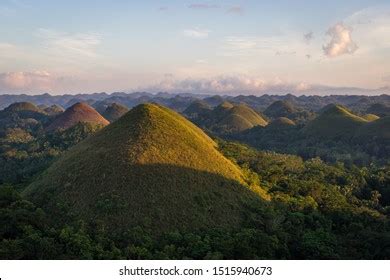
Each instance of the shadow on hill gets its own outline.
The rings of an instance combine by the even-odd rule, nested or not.
[[[174,230],[186,230],[218,228],[235,229],[241,226],[250,209],[260,209],[263,205],[261,197],[256,193],[238,182],[216,174],[172,165],[155,164],[153,165],[132,165],[121,171],[121,167],[117,166],[98,173],[94,170],[89,170],[90,174],[85,174],[86,170],[81,171],[83,175],[75,173],[69,174],[63,173],[60,178],[53,178],[61,181],[61,187],[54,189],[50,180],[43,183],[34,184],[33,188],[26,190],[25,195],[52,215],[55,220],[65,222],[64,214],[73,219],[81,219],[87,222],[99,222],[116,231],[125,230],[135,226],[141,226],[157,235]]]

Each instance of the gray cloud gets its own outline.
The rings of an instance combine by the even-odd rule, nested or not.
[[[239,6],[233,6],[229,8],[226,11],[227,13],[232,14],[242,15],[244,12],[244,11],[243,7]]]
[[[305,34],[304,35],[304,41],[308,44],[311,42],[314,37],[314,36],[313,32],[309,32]]]
[[[188,8],[192,9],[203,10],[219,8],[221,7],[218,5],[202,3],[194,3],[189,5],[188,4]]]

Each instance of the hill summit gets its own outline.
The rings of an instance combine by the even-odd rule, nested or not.
[[[103,114],[103,117],[107,119],[107,120],[111,122],[115,121],[128,112],[129,110],[128,108],[120,104],[116,103],[112,103],[106,108]]]
[[[25,194],[48,209],[55,209],[56,205],[68,205],[71,212],[87,221],[100,220],[106,225],[121,229],[140,225],[160,233],[167,230],[191,228],[228,227],[238,227],[243,219],[244,202],[250,200],[259,201],[260,187],[247,185],[239,168],[223,156],[216,148],[216,143],[200,129],[180,115],[162,106],[151,104],[143,104],[134,108],[118,120],[74,147],[48,169],[43,176],[27,188]]]
[[[317,118],[310,122],[304,127],[303,131],[307,136],[318,137],[322,137],[328,139],[334,139],[351,138],[358,128],[368,122],[367,120],[352,113],[348,109],[343,106],[339,105],[332,104],[326,106],[322,111],[322,112]]]
[[[94,109],[89,105],[85,103],[77,103],[70,107],[63,113],[53,120],[46,129],[47,131],[60,130],[64,130],[69,128],[81,122],[96,124],[106,125],[110,123],[103,117]]]

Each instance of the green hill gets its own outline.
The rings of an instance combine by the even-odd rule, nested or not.
[[[280,101],[276,101],[269,106],[264,112],[265,115],[271,117],[271,118],[286,117],[290,116],[292,114],[296,113],[298,110],[294,105],[287,101],[283,101],[279,100]]]
[[[211,106],[209,104],[202,100],[197,100],[193,102],[192,102],[183,112],[184,115],[189,117],[190,118],[195,118],[207,116],[212,110]]]
[[[380,118],[379,116],[372,114],[366,114],[362,116],[362,117],[368,121],[374,121]]]
[[[115,121],[128,112],[129,110],[128,108],[120,104],[116,103],[112,103],[112,104],[108,106],[102,114],[104,118],[111,122]]]
[[[44,112],[50,116],[54,116],[62,113],[65,111],[64,108],[58,105],[54,104],[49,107],[44,108]]]
[[[340,105],[336,105],[332,104],[334,105],[327,106],[317,118],[307,124],[302,130],[304,134],[309,137],[338,140],[343,139],[349,139],[353,136],[357,129],[369,121],[352,113],[346,108]]]
[[[42,110],[34,104],[29,102],[17,102],[10,105],[6,108],[5,107],[4,111],[11,112],[19,112],[23,111],[38,112],[42,113]]]
[[[89,105],[85,103],[77,103],[72,106],[68,108],[65,112],[59,115],[50,123],[46,129],[47,131],[64,130],[69,128],[81,122],[106,125],[110,123],[103,117],[94,109]]]
[[[361,127],[356,133],[354,139],[355,140],[361,143],[369,144],[374,141],[379,143],[383,143],[389,145],[390,141],[390,116],[384,117],[368,123]]]
[[[283,117],[281,117],[274,120],[269,124],[265,127],[270,128],[276,129],[289,127],[294,126],[296,126],[295,122],[289,119],[290,118]]]
[[[215,131],[219,133],[234,133],[244,131],[252,128],[256,126],[266,126],[267,122],[257,113],[252,109],[246,105],[242,104],[234,105],[228,102],[224,102],[216,107],[211,114],[211,130]]]
[[[193,124],[178,114],[162,106],[151,104],[144,104],[134,108],[120,119],[74,147],[50,167],[38,180],[28,187],[24,194],[55,214],[58,206],[66,205],[71,213],[87,221],[98,221],[112,229],[122,229],[139,225],[153,230],[157,234],[174,229],[222,227],[234,228],[240,226],[245,211],[244,202],[259,200],[262,189],[257,186],[248,186],[244,181],[244,177],[239,168],[217,151],[215,142]]]
[[[366,113],[371,114],[377,115],[377,116],[381,117],[386,116],[390,116],[390,107],[385,104],[381,103],[374,103],[376,104],[372,104],[366,111]]]

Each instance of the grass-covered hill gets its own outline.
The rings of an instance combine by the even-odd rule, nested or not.
[[[367,143],[367,144],[374,141],[377,142],[383,143],[387,143],[387,146],[390,146],[390,116],[386,117],[383,117],[376,120],[368,123],[361,127],[355,134],[355,139],[359,141],[360,142]]]
[[[224,101],[213,109],[211,110],[205,103],[196,103],[191,105],[183,113],[194,122],[208,130],[218,134],[230,134],[244,131],[252,128],[256,126],[263,126],[267,125],[267,121],[262,118],[258,113],[248,106],[244,104],[235,105],[227,101]]]
[[[65,112],[59,115],[48,125],[46,129],[47,131],[64,130],[69,128],[81,122],[106,125],[110,123],[103,117],[94,109],[89,105],[85,103],[77,103],[72,106],[68,108]]]
[[[386,116],[390,116],[390,106],[387,105],[382,103],[376,103],[367,108],[366,113],[370,114],[374,114],[380,117]]]
[[[59,105],[54,104],[50,106],[43,109],[45,113],[49,115],[49,116],[53,116],[63,113],[65,111],[63,107]]]
[[[308,137],[320,138],[325,139],[350,139],[357,130],[358,128],[362,126],[368,122],[367,120],[354,114],[344,107],[340,105],[330,105],[325,108],[317,118],[307,124],[303,129],[303,133]]]
[[[241,170],[217,151],[215,142],[193,124],[178,114],[162,106],[152,104],[138,105],[121,118],[74,147],[56,162],[36,181],[26,189],[25,195],[53,213],[58,213],[58,207],[65,207],[67,211],[89,222],[99,222],[114,229],[121,229],[139,225],[154,230],[157,235],[167,230],[219,227],[233,228],[239,227],[244,217],[245,205],[251,201],[260,201],[261,188],[254,184],[248,185]]]
[[[378,120],[380,117],[376,115],[372,114],[366,114],[362,116],[363,118],[370,122],[373,121]]]
[[[279,100],[274,102],[269,106],[266,109],[263,113],[268,117],[272,119],[275,119],[283,117],[288,118],[298,123],[305,123],[315,118],[315,113],[304,109],[299,107],[292,103],[287,100]]]
[[[109,121],[111,122],[115,121],[128,112],[129,110],[127,107],[117,103],[112,103],[106,108],[102,115],[105,118]]]
[[[191,119],[203,118],[202,119],[209,117],[210,112],[212,111],[212,108],[209,104],[202,100],[197,100],[193,102],[183,111],[183,113],[184,115],[189,117]]]

